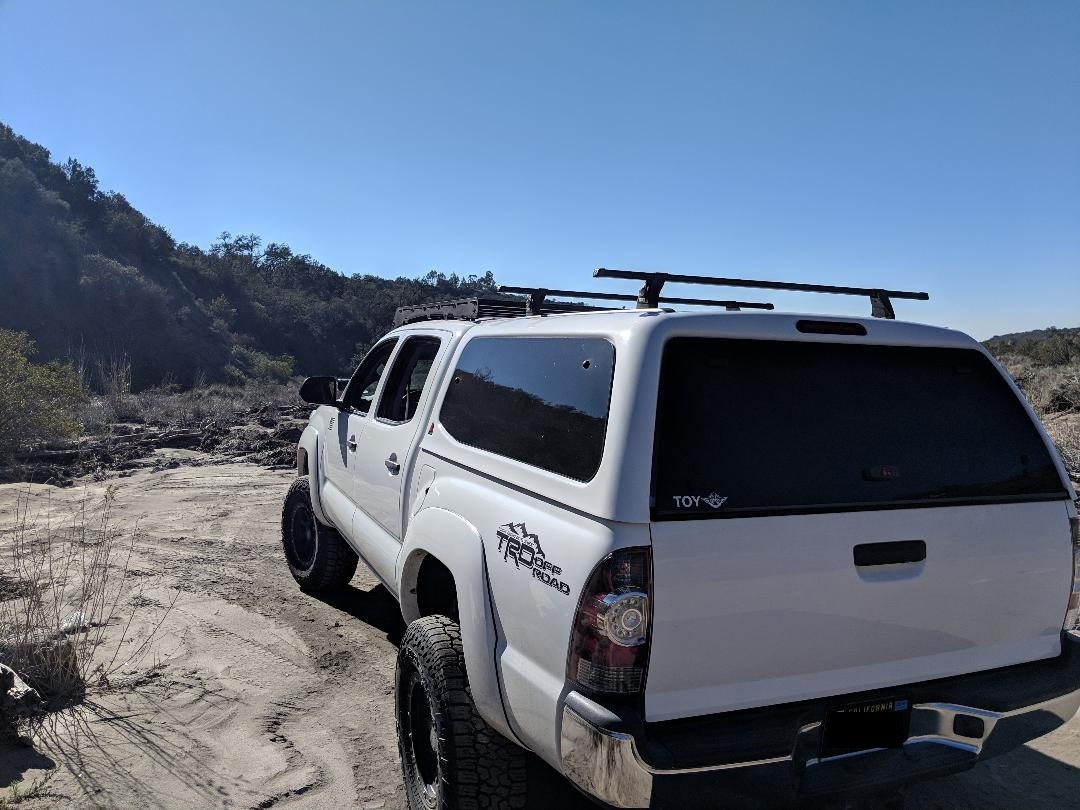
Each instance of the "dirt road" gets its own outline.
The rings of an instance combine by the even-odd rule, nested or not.
[[[348,590],[324,602],[297,591],[279,554],[279,506],[293,475],[242,463],[143,471],[117,481],[116,518],[126,525],[140,524],[122,618],[109,632],[118,639],[127,614],[134,616],[130,638],[149,631],[172,603],[150,652],[111,678],[111,688],[93,691],[85,705],[44,728],[34,751],[0,751],[0,784],[56,770],[30,806],[267,808],[272,806],[404,808],[392,706],[395,645],[403,630],[395,602],[362,565]],[[907,789],[910,807],[1060,807],[1080,804],[1080,722],[1075,722],[1024,749],[963,774]],[[62,517],[81,498],[101,499],[106,484],[88,482],[69,489],[32,488],[32,509]],[[0,486],[0,532],[11,524],[13,504],[27,485]],[[551,782],[544,806],[589,807],[571,792]]]

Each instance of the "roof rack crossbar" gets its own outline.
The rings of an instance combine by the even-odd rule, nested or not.
[[[659,305],[661,290],[666,282],[693,284],[850,295],[870,297],[873,317],[893,319],[895,315],[890,299],[929,300],[929,295],[925,292],[890,290],[875,288],[849,287],[828,285],[729,278],[597,268],[593,273],[594,277],[640,280],[643,284],[636,298],[639,307],[654,308]]]
[[[545,296],[556,296],[582,298],[587,300],[638,301],[638,296],[632,294],[606,293],[602,292],[506,286],[499,286],[498,291],[504,293],[530,295],[530,303],[538,298],[542,306]],[[728,300],[664,297],[659,299],[659,303],[690,305],[720,306],[731,310],[752,309],[773,310],[773,304],[765,302],[751,302]]]

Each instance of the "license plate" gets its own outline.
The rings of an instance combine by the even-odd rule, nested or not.
[[[887,698],[882,700],[864,702],[835,707],[826,712],[822,750],[822,759],[863,750],[901,747],[908,738],[911,712],[909,700],[902,698]]]

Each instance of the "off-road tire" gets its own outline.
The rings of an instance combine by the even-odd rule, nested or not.
[[[315,515],[311,505],[309,478],[305,476],[297,479],[287,492],[282,511],[282,540],[285,557],[292,575],[302,590],[315,594],[328,593],[341,588],[350,581],[356,570],[358,557],[336,530],[320,522]]]
[[[525,807],[527,792],[526,752],[497,733],[477,713],[468,684],[459,625],[445,616],[429,616],[411,622],[401,642],[397,662],[395,701],[397,735],[409,810],[499,810]],[[424,736],[421,714],[429,711],[428,722],[433,722],[435,733]]]

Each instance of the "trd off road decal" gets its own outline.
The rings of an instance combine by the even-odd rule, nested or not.
[[[506,563],[513,562],[515,568],[525,568],[531,571],[533,577],[553,588],[565,595],[570,595],[569,586],[561,580],[562,569],[548,561],[536,535],[528,532],[524,523],[509,522],[497,528],[497,535],[499,542],[498,548]]]
[[[715,510],[721,508],[728,499],[728,496],[720,496],[715,491],[706,496],[690,495],[676,495],[672,496],[674,504],[676,508],[699,508],[701,504],[705,504]]]

